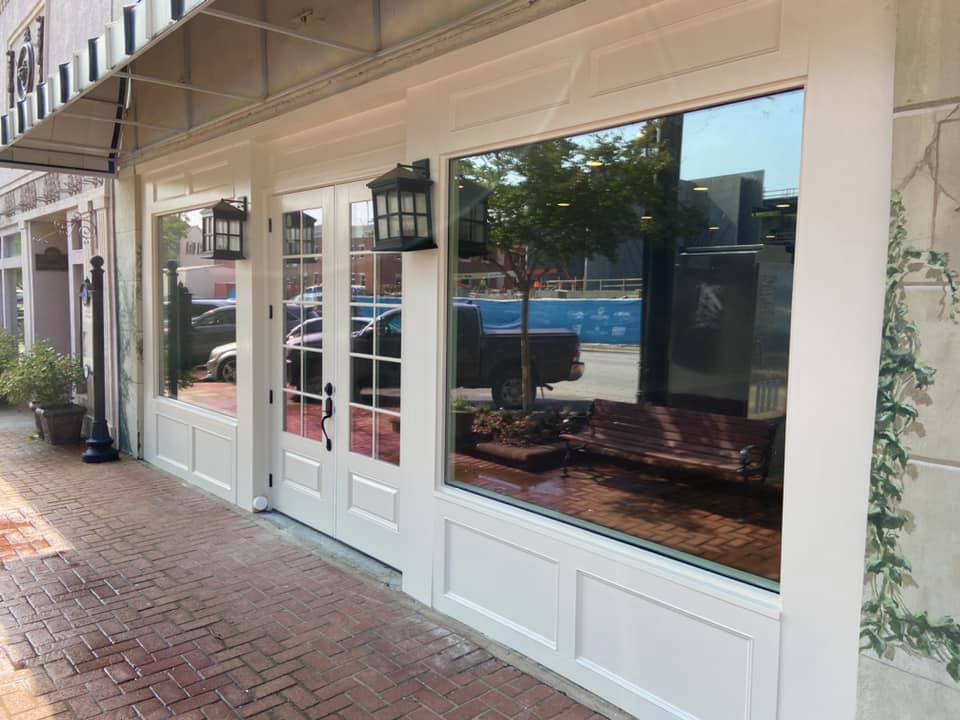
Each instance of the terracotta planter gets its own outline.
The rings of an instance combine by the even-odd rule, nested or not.
[[[52,444],[66,444],[78,442],[81,438],[81,429],[86,411],[85,407],[74,404],[64,406],[44,407],[37,408],[36,415],[39,421],[43,438]]]

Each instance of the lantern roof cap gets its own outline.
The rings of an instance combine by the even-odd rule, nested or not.
[[[222,199],[211,208],[212,212],[216,218],[243,220],[247,218],[246,206],[246,198],[240,200],[234,200]]]
[[[373,180],[366,184],[369,189],[375,189],[380,187],[409,182],[414,182],[424,185],[428,185],[433,184],[433,180],[429,176],[429,170],[401,164],[397,164],[395,167]]]

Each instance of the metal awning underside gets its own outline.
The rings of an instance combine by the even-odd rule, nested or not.
[[[201,131],[232,129],[224,121],[242,117],[248,125],[281,103],[288,109],[318,98],[313,89],[321,85],[328,93],[367,81],[574,4],[583,0],[412,0],[270,0],[258,4],[236,0],[144,0],[123,8],[121,17],[72,55],[0,120],[0,166],[106,175],[115,175],[121,161],[186,138],[195,139]]]
[[[74,53],[71,60],[61,64],[7,114],[0,116],[0,165],[25,169],[44,169],[79,172],[87,174],[112,174],[116,172],[124,125],[134,121],[126,119],[132,88],[127,68],[130,62],[150,49],[209,2],[198,0],[144,0],[140,3],[123,8],[121,19],[106,25],[105,32]]]

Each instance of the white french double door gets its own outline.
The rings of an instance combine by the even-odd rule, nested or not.
[[[273,405],[272,507],[393,566],[400,568],[399,544],[401,329],[402,262],[399,254],[373,254],[374,234],[370,192],[362,182],[275,197],[271,211],[273,272],[272,295],[273,316],[271,337]]]

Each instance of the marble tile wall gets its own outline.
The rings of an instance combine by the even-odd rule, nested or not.
[[[901,193],[907,209],[909,242],[919,248],[949,251],[954,269],[960,269],[960,35],[960,0],[899,0],[894,128],[893,189]],[[960,620],[960,410],[960,325],[950,321],[945,312],[942,287],[937,278],[918,273],[907,285],[908,304],[921,336],[920,360],[937,369],[934,386],[914,399],[921,415],[908,439],[913,461],[905,485],[904,506],[912,517],[901,536],[903,551],[914,567],[904,592],[905,603],[914,610],[927,609],[931,617],[949,615]],[[865,654],[861,657],[858,717],[862,720],[904,720],[960,717],[960,686],[948,676],[941,663],[899,651],[883,659]]]

